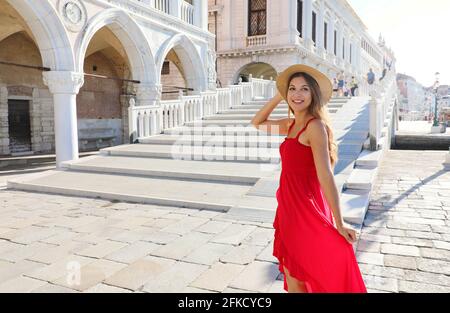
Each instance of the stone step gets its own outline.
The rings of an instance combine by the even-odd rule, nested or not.
[[[165,134],[159,135],[154,135],[150,137],[139,139],[139,143],[144,144],[171,145],[177,144],[182,145],[207,146],[241,147],[259,147],[263,148],[267,147],[272,148],[278,148],[281,143],[285,140],[285,136],[273,136],[261,131],[259,133],[246,136],[247,135],[238,135],[234,136],[229,134],[224,135],[204,134],[176,134],[169,135]],[[335,138],[339,146],[339,149],[347,154],[350,152],[359,154],[361,151],[361,140],[356,135],[354,139],[345,135],[338,138]]]
[[[254,116],[254,114],[243,115],[239,114],[233,115],[218,114],[216,115],[206,117],[202,120],[198,120],[189,122],[186,122],[184,126],[191,127],[217,126],[220,127],[228,126],[231,127],[246,126],[250,125],[251,120]],[[358,119],[357,121],[349,121],[341,117],[337,117],[336,114],[330,114],[330,118],[332,126],[334,130],[362,131],[369,131],[369,126],[366,120],[362,119]],[[278,119],[287,118],[287,115],[272,115],[271,117],[274,119]],[[227,119],[224,119],[225,115]]]
[[[368,133],[368,131],[363,131],[365,130],[360,131],[356,131],[352,130],[348,131],[343,131],[335,130],[334,134],[334,138],[338,141],[347,141],[345,140],[364,142],[365,139],[367,139]]]
[[[0,157],[0,168],[11,166],[15,166],[13,167],[19,166],[23,167],[24,166],[43,165],[52,164],[56,162],[56,154],[39,154],[35,155],[18,156],[13,157],[15,156]],[[80,158],[97,154],[99,153],[94,151],[95,152],[80,152],[79,155]]]
[[[29,175],[8,181],[8,188],[21,190],[60,194],[74,196],[98,198],[128,202],[143,203],[220,211],[225,212],[238,203],[241,196],[245,194],[250,187],[246,185],[220,182],[204,182],[131,176],[118,175],[101,173],[93,173],[69,171],[53,171]]]
[[[200,127],[210,126],[229,127],[243,127],[247,126],[251,127],[250,120],[252,119],[248,118],[250,119],[242,120],[219,120],[215,119],[207,120],[194,121],[190,122],[185,122],[185,126],[191,127],[189,126]]]
[[[241,109],[258,110],[262,108],[267,102],[260,105],[253,104],[249,104],[235,105],[231,106],[231,109]],[[341,108],[346,104],[344,103],[328,103],[327,105],[328,109],[337,109]],[[281,104],[277,105],[276,109],[282,109],[287,110],[288,107],[287,104],[279,103]]]
[[[344,221],[349,223],[358,224],[362,224],[369,206],[370,192],[363,190],[346,190],[341,193],[340,202],[341,210]]]
[[[356,161],[356,166],[367,167],[377,167],[381,161],[383,154],[383,150],[372,151],[368,150],[363,150]]]
[[[239,116],[245,116],[245,118],[249,118],[249,119],[253,118],[254,115],[259,112],[259,109],[232,109],[230,110],[224,111],[212,116],[208,116],[208,119],[221,119],[225,117],[231,119],[239,119],[244,118]],[[288,110],[279,110],[275,109],[275,110],[271,112],[270,118],[286,118],[288,114]],[[337,112],[337,109],[328,109],[329,114],[333,114]],[[293,118],[293,114],[291,114],[291,118]]]
[[[89,172],[130,175],[150,177],[173,178],[185,180],[221,181],[231,183],[249,184],[253,185],[262,177],[272,176],[273,172],[266,167],[256,164],[248,163],[250,164],[227,162],[217,162],[181,161],[169,159],[145,158],[136,157],[134,158],[118,156],[95,156],[81,160],[64,162],[63,167],[71,170]]]
[[[238,107],[236,108],[234,108],[219,112],[217,115],[218,116],[224,114],[226,115],[231,114],[238,114],[236,115],[243,114],[256,114],[262,107],[260,108],[250,109]],[[286,108],[275,108],[272,112],[272,114],[282,114],[287,115],[288,111],[288,109]]]
[[[198,121],[194,121],[185,123],[185,126],[194,126],[201,127],[206,126],[233,127],[246,126],[250,126],[251,118],[239,120],[237,119],[223,120],[217,119],[217,116],[214,116],[213,119],[206,119]],[[335,124],[331,115],[332,124],[334,129],[343,129],[345,126],[345,129],[350,129],[350,126],[344,122]],[[351,127],[352,130],[366,130],[369,125],[362,123],[352,124]],[[280,118],[284,118],[288,116],[284,116]]]
[[[209,161],[232,162],[269,163],[277,164],[280,162],[279,147],[256,147],[252,146],[248,147],[206,146],[192,146],[189,144],[162,145],[152,144],[134,144],[132,145],[125,145],[102,149],[100,152],[103,155],[121,156],[149,158],[165,158],[165,159],[198,161],[202,160]],[[356,158],[358,154],[353,151],[357,149],[358,145],[348,145],[342,144],[340,150],[338,150],[338,158]]]
[[[267,103],[268,102],[264,102],[260,104],[247,104],[245,103],[241,105],[233,105],[232,104],[231,109],[260,109],[266,105]],[[275,109],[282,109],[287,110],[288,108],[288,107],[287,103],[279,103],[276,107]]]
[[[345,184],[345,189],[364,190],[369,191],[372,189],[376,176],[378,167],[356,167],[351,173]]]
[[[242,120],[251,121],[251,119],[256,115],[252,113],[248,113],[250,114],[217,114],[212,116],[204,117],[203,120],[228,120],[232,121],[237,120]],[[273,113],[268,117],[271,119],[280,119],[287,118],[287,114],[281,114]]]
[[[259,100],[245,101],[241,104],[244,105],[264,105],[269,101],[272,99],[261,99]],[[331,104],[344,104],[351,100],[351,98],[342,97],[336,98],[338,97],[334,98],[331,98],[329,102]],[[285,100],[281,101],[283,102],[280,102],[281,105],[285,105],[287,104]]]
[[[179,136],[198,135],[202,135],[206,137],[215,136],[223,136],[227,135],[234,136],[264,136],[265,132],[257,129],[254,126],[250,125],[243,127],[236,127],[214,126],[210,125],[206,126],[202,124],[202,126],[182,126],[164,130],[164,135],[175,135]],[[334,136],[337,141],[347,140],[354,141],[360,141],[364,142],[368,135],[368,130],[351,130],[353,129],[341,130],[334,127]],[[282,137],[284,141],[284,135],[277,135],[271,134],[272,137]]]
[[[278,204],[276,198],[272,198],[251,196],[246,196],[244,201],[233,207],[228,210],[226,217],[231,219],[238,220],[244,220],[254,222],[264,223],[268,223],[272,224],[275,218],[276,210]],[[264,205],[256,206],[260,203],[264,203]],[[258,197],[260,200],[255,201]]]
[[[263,105],[267,103],[267,102],[271,100],[269,99],[265,99],[263,100],[244,101],[242,104],[243,105]],[[286,103],[284,100],[279,103],[282,105],[286,105]]]
[[[338,151],[339,155],[349,155],[354,156],[355,160],[357,157],[361,152],[363,147],[361,142],[355,142],[357,143],[346,141],[337,141],[338,143]]]
[[[193,160],[198,161],[202,160],[209,161],[236,162],[265,163],[279,164],[280,160],[278,148],[236,147],[222,147],[179,145],[131,144],[102,149],[100,151],[102,155],[138,157],[162,158],[178,160]]]
[[[355,163],[355,159],[353,157],[349,156],[342,156],[342,155],[338,157],[338,161],[334,169],[334,174],[336,175],[341,174],[345,174],[347,178],[349,174],[350,176],[351,171],[353,171]]]
[[[208,145],[212,146],[255,147],[257,146],[262,147],[268,147],[277,148],[284,141],[284,137],[280,136],[272,136],[262,132],[259,132],[258,134],[246,136],[242,135],[233,136],[233,135],[197,134],[193,135],[189,134],[171,135],[155,135],[150,137],[139,139],[139,143],[146,144],[152,144],[171,145],[175,144],[203,146]]]
[[[251,125],[236,127],[230,127],[199,124],[195,126],[182,126],[164,130],[164,134],[171,135],[186,135],[190,134],[195,135],[202,135],[209,136],[212,134],[220,136],[227,135],[244,135],[248,136],[250,135],[257,136],[262,132]]]

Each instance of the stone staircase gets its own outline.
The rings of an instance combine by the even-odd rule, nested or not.
[[[390,148],[389,130],[388,128],[394,118],[393,114],[393,110],[395,99],[393,99],[388,107],[386,116],[384,118],[383,127],[381,131],[381,139],[379,145],[378,150],[374,151],[369,150],[370,142],[368,137],[363,146],[363,150],[354,162],[354,167],[344,185],[344,191],[341,198],[341,204],[345,204],[342,208],[343,213],[347,222],[352,223],[361,229],[368,208],[371,191],[377,175],[379,166],[383,158],[385,153]]]
[[[194,122],[187,123],[183,126],[167,129],[162,134],[140,139],[138,144],[124,145],[102,149],[98,155],[63,163],[63,169],[34,174],[8,182],[8,188],[85,197],[97,197],[114,200],[224,211],[231,217],[272,223],[277,205],[275,194],[278,187],[280,168],[279,145],[284,140],[284,136],[271,136],[257,130],[249,124],[255,113],[266,103],[262,100],[256,100],[233,106],[227,110]],[[365,162],[360,155],[369,130],[367,98],[357,97],[351,99],[343,98],[332,99],[328,107],[339,146],[339,159],[335,171],[337,185],[342,194],[343,217],[350,223],[357,223],[356,212],[365,212],[363,205],[368,204],[369,191],[356,188],[351,178],[356,162],[361,166]],[[287,103],[281,103],[272,114],[270,118],[282,118],[287,116]]]

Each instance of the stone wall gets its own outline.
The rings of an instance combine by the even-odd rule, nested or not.
[[[4,86],[0,86],[0,155],[5,155],[10,153],[9,146],[9,140],[8,119],[8,111],[7,92],[7,88]]]
[[[26,100],[30,102],[30,116],[31,138],[32,151],[39,152],[50,152],[54,151],[54,128],[53,105],[53,99],[47,88],[43,83],[42,74],[40,70],[8,65],[0,65],[0,154],[5,155],[10,153],[9,143],[8,112],[8,99]],[[30,38],[23,33],[17,33],[0,42],[0,59],[4,61],[13,63],[36,66],[42,66],[41,57],[38,48]]]
[[[121,118],[121,110],[120,97],[122,86],[122,81],[116,80],[85,76],[84,83],[77,96],[77,117],[80,119],[102,119]],[[114,62],[110,59],[104,56],[100,51],[90,56],[85,60],[84,69],[86,73],[100,75],[110,77],[123,77],[123,67],[124,61],[120,58],[116,58]]]
[[[43,89],[35,88],[33,91],[33,96],[30,107],[31,112],[31,116],[32,150],[36,152],[53,152],[55,149],[54,117],[53,97],[48,89]]]

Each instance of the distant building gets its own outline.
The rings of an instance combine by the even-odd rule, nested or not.
[[[365,25],[346,0],[282,0],[209,0],[209,31],[216,35],[217,63],[218,78],[222,85],[237,83],[241,80],[246,81],[250,76],[276,79],[277,74],[290,65],[300,63],[316,67],[331,78],[335,76],[343,70],[348,81],[354,75],[360,83],[361,90],[366,78],[366,74],[371,67],[378,79],[385,68],[395,71],[395,57],[382,38],[377,41],[370,36]]]
[[[431,100],[428,103],[426,95],[430,96],[430,93],[426,93],[424,87],[416,81],[413,77],[403,74],[398,74],[397,79],[399,102],[399,115],[401,120],[421,120],[425,119],[429,116]]]

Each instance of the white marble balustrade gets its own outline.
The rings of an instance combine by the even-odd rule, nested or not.
[[[226,88],[222,88],[211,91],[202,92],[198,95],[184,96],[180,95],[179,99],[163,101],[158,101],[156,105],[152,106],[144,106],[134,105],[134,100],[129,107],[129,133],[132,142],[139,138],[143,138],[161,133],[166,129],[184,125],[184,123],[202,119],[204,117],[211,116],[219,112],[227,110],[233,105],[240,105],[244,102],[263,97],[267,99],[273,96],[275,91],[275,82],[261,79],[254,79],[252,77],[250,82],[242,83],[238,85],[231,85]]]

